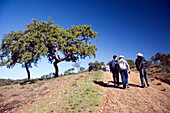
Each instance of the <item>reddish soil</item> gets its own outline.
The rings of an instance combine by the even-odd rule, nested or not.
[[[150,81],[150,87],[142,88],[140,86],[140,82],[139,73],[137,72],[132,72],[129,76],[129,80],[130,88],[124,90],[120,88],[114,87],[113,83],[112,82],[112,74],[108,72],[105,72],[104,79],[104,81],[95,81],[94,84],[98,86],[101,90],[101,95],[100,97],[101,101],[99,107],[96,107],[99,113],[140,113],[138,112],[147,113],[170,113],[170,86],[167,84],[155,79],[156,80]],[[60,101],[62,101],[60,98],[56,99],[56,94],[59,95],[66,93],[64,89],[66,89],[70,87],[70,83],[80,79],[84,79],[86,78],[82,76],[82,77],[78,75],[73,79],[71,79],[71,76],[60,77],[54,79],[46,80],[29,85],[19,86],[0,87],[0,113],[25,113],[29,111],[30,110],[34,111],[35,108],[43,101],[48,100],[52,100],[49,102],[47,102],[49,106],[49,110],[46,111],[48,111],[51,109],[50,106],[51,105],[57,106]],[[59,112],[63,113],[63,111]],[[122,85],[119,86],[122,87]]]
[[[162,74],[161,72],[152,73],[154,72],[148,72],[149,75],[157,79],[170,85],[170,79],[168,79],[166,78],[170,78],[170,75],[166,74]]]
[[[129,76],[129,83],[130,87],[128,89],[124,90],[123,89],[114,87],[112,81],[111,83],[112,79],[113,81],[111,73],[106,72],[105,75],[105,79],[103,84],[105,84],[103,88],[103,94],[100,105],[99,112],[106,113],[140,113],[138,112],[147,113],[170,113],[170,86],[167,84],[155,79],[156,80],[150,81],[150,87],[141,88],[140,85],[140,80],[139,73],[137,72],[132,72]],[[122,86],[123,85],[119,86],[122,87]]]

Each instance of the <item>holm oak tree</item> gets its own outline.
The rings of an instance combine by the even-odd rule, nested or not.
[[[92,25],[86,25],[72,26],[68,29],[64,29],[60,27],[62,26],[57,25],[53,25],[53,23],[50,17],[47,23],[47,21],[42,21],[42,23],[33,18],[31,23],[26,25],[27,29],[24,31],[19,31],[15,32],[13,31],[10,33],[6,34],[2,40],[1,49],[0,47],[1,53],[0,55],[1,59],[1,66],[7,66],[8,68],[13,67],[16,63],[20,63],[24,67],[25,67],[28,74],[28,79],[30,79],[30,74],[29,69],[32,65],[33,62],[36,66],[38,61],[42,56],[46,56],[49,60],[54,66],[56,71],[55,73],[55,77],[58,77],[58,68],[57,64],[62,61],[71,61],[75,62],[79,59],[85,59],[88,55],[91,59],[91,56],[96,56],[95,52],[97,51],[97,47],[96,46],[91,44],[91,39],[95,39],[98,40],[98,38],[96,38],[97,32],[95,32],[91,29]],[[58,51],[59,51],[65,56],[61,59]]]

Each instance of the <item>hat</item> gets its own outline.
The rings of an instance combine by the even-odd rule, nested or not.
[[[139,56],[143,56],[143,54],[139,53],[135,55]]]
[[[124,56],[122,55],[120,55],[119,58],[124,58]]]

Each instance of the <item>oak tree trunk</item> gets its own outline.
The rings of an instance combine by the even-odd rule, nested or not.
[[[58,70],[58,64],[57,66],[58,62],[56,60],[53,64],[55,69],[55,73],[54,77],[59,77]]]
[[[28,77],[28,80],[30,80],[30,72],[28,66],[28,64],[26,62],[25,65]]]

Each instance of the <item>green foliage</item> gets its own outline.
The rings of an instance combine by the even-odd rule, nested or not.
[[[105,62],[100,62],[100,63],[97,61],[93,62],[95,63],[90,62],[88,65],[89,65],[89,71],[94,70],[96,71],[102,68],[100,67],[105,64],[103,63]]]
[[[147,62],[150,67],[152,65],[152,61],[150,60],[147,61]]]
[[[91,59],[91,56],[96,56],[95,52],[97,51],[97,47],[96,46],[91,44],[91,39],[94,39],[99,40],[96,38],[97,32],[95,32],[91,29],[92,25],[87,25],[71,26],[71,28],[67,29],[60,28],[62,27],[58,25],[53,25],[53,23],[50,17],[48,21],[42,21],[42,23],[41,23],[35,19],[32,19],[31,23],[27,25],[26,24],[27,29],[23,31],[12,31],[9,33],[4,35],[0,49],[0,56],[1,60],[0,65],[2,66],[6,66],[9,68],[14,67],[16,63],[22,64],[23,67],[27,66],[28,68],[31,67],[33,62],[36,66],[40,58],[46,56],[52,64],[55,55],[56,53],[56,48],[66,57],[66,61],[71,61],[75,62],[76,61],[80,58],[81,59],[85,59],[88,55]]]
[[[47,74],[49,75],[45,75],[41,76],[41,79],[45,80],[43,79],[48,79],[52,78],[52,75],[54,74]]]
[[[156,78],[151,78],[151,81],[154,81],[155,79]]]
[[[127,61],[130,67],[131,68],[135,68],[136,66],[134,60],[127,59],[126,61]]]
[[[76,69],[77,67],[78,72],[80,69],[80,61],[79,63],[77,62],[76,61],[73,65]]]
[[[84,67],[80,67],[80,72],[85,72],[85,68]]]
[[[70,85],[74,88],[73,89],[69,91],[73,94],[69,97],[68,102],[65,103],[70,105],[66,107],[66,111],[69,112],[78,111],[76,110],[80,111],[85,110],[83,109],[89,108],[93,106],[99,106],[100,102],[98,98],[99,96],[98,88],[96,88],[93,84],[93,83],[89,77],[94,77],[92,76],[96,74],[97,73],[93,73],[93,75],[87,76],[87,79],[83,79],[80,81],[75,81]],[[68,93],[68,90],[67,91]]]
[[[95,51],[97,50],[96,46],[91,44],[91,39],[94,39],[99,40],[96,38],[97,32],[95,32],[91,29],[91,25],[87,25],[71,26],[71,28],[65,30],[61,28],[61,26],[52,24],[52,22],[50,17],[48,22],[44,21],[41,23],[38,21],[34,19],[33,19],[31,24],[27,25],[28,29],[29,35],[32,34],[31,36],[37,35],[35,36],[41,37],[40,40],[42,40],[44,45],[44,47],[46,47],[48,55],[47,56],[52,63],[53,58],[53,54],[54,55],[56,51],[55,47],[56,48],[60,51],[67,57],[66,61],[72,61],[74,62],[80,58],[83,59],[87,56],[91,57],[92,55],[95,56]]]
[[[76,68],[71,68],[67,70],[64,72],[64,75],[67,75],[72,74],[75,69]]]
[[[170,72],[170,53],[164,54],[163,54],[160,52],[156,53],[158,54],[152,56],[151,59],[154,63],[153,65],[158,63],[159,62],[160,62],[159,65],[156,65],[160,67],[163,72]]]
[[[15,32],[13,31],[10,33],[6,34],[2,40],[1,51],[2,51],[1,58],[1,66],[7,66],[9,68],[14,67],[16,63],[22,64],[23,67],[25,67],[25,64],[28,64],[28,67],[31,67],[31,63],[34,63],[36,65],[38,60],[40,59],[40,56],[45,56],[43,55],[47,54],[47,50],[44,45],[41,41],[37,39],[32,37],[33,36],[28,36],[27,31],[19,31]]]

